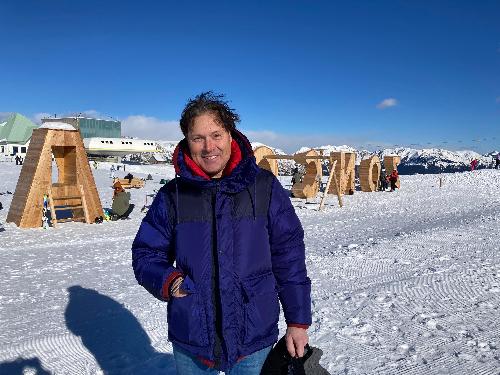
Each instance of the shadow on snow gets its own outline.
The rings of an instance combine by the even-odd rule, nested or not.
[[[100,367],[105,374],[149,374],[154,373],[175,374],[175,364],[173,355],[157,352],[152,346],[149,337],[133,314],[116,301],[91,289],[87,289],[80,286],[72,286],[68,288],[69,294],[69,302],[65,312],[66,323],[69,330],[76,335],[80,336],[85,347],[92,353]]]

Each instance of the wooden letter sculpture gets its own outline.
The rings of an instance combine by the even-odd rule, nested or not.
[[[314,198],[319,191],[322,175],[322,167],[318,152],[314,150],[311,150],[305,153],[295,154],[293,158],[297,163],[305,165],[305,174],[302,178],[302,180],[295,183],[292,187],[292,192],[294,197],[303,198]],[[308,156],[314,157],[309,160]]]
[[[373,192],[378,190],[378,183],[381,169],[381,165],[380,160],[377,156],[373,156],[368,159],[365,159],[361,161],[359,169],[359,174],[361,190],[364,192]]]
[[[384,161],[385,171],[386,175],[390,175],[395,168],[397,171],[397,166],[399,165],[401,161],[401,157],[399,156],[384,156]],[[399,175],[396,184],[396,186],[399,190],[400,186],[400,180]]]
[[[32,228],[41,226],[44,194],[48,194],[51,208],[51,217],[54,226],[57,221],[73,221],[80,220],[90,223],[97,217],[104,215],[94,180],[79,131],[73,130],[68,130],[67,125],[63,124],[66,128],[58,128],[56,125],[34,129],[26,157],[21,171],[7,218],[7,222],[12,222],[22,228]],[[57,220],[56,214],[58,210],[71,210],[72,218],[61,220]],[[55,160],[58,171],[58,179],[57,183],[52,184],[52,154]]]
[[[342,152],[332,152],[330,156],[332,161],[336,161],[335,170],[336,177],[340,190],[340,194],[349,194],[355,191],[355,164],[356,154],[351,152]],[[337,194],[337,184],[331,184],[328,193],[331,194]]]
[[[256,163],[260,168],[265,169],[271,172],[276,176],[278,175],[278,163],[276,159],[266,158],[264,157],[267,156],[275,155],[274,151],[268,147],[264,146],[258,146],[254,151],[254,155],[256,159]]]

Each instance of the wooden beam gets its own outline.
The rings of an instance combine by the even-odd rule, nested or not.
[[[337,176],[335,176],[335,164],[337,164],[336,160],[331,164],[330,169],[330,175],[328,176],[328,180],[326,183],[325,191],[323,192],[323,196],[321,199],[321,204],[320,202],[318,211],[322,210],[325,203],[326,196],[328,195],[328,191],[330,190],[330,185],[334,180],[334,184],[337,185],[337,197],[339,201],[339,206],[342,207],[342,197],[339,192],[340,188],[339,190],[337,179]]]

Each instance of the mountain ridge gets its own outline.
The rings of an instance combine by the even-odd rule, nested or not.
[[[390,155],[397,155],[401,157],[401,162],[398,168],[399,173],[404,175],[415,174],[431,174],[455,172],[470,170],[470,163],[472,159],[478,159],[478,169],[487,168],[491,168],[494,164],[494,159],[499,152],[495,150],[482,155],[474,151],[469,150],[453,151],[439,148],[417,149],[405,147],[387,148],[375,151],[363,150],[358,150],[352,146],[344,145],[337,146],[329,145],[326,145],[313,148],[316,150],[323,150],[323,154],[326,155],[333,151],[356,152],[356,165],[360,164],[361,160],[377,155],[383,164],[383,157]],[[167,161],[171,162],[173,153],[178,141],[157,141],[161,149],[160,153],[164,156]],[[279,173],[285,175],[290,175],[295,165],[294,161],[288,160],[278,160],[279,169]],[[258,142],[251,142],[253,148],[260,146],[265,146],[271,149],[277,154],[285,155],[286,154],[283,150]],[[306,152],[312,148],[307,147],[302,147],[294,153]],[[324,163],[326,167],[326,160]]]

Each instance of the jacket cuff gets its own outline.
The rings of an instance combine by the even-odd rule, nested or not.
[[[291,323],[287,323],[287,327],[291,327],[300,328],[307,330],[309,327],[309,325],[303,324]]]
[[[178,271],[174,271],[168,276],[163,285],[161,294],[163,298],[167,301],[169,300],[170,296],[170,287],[173,281],[179,277],[182,276],[182,273]]]

